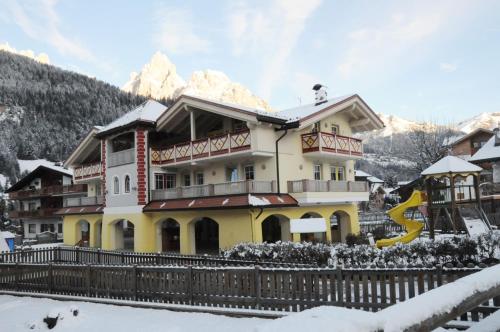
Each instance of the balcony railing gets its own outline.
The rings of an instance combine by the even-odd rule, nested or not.
[[[363,155],[363,145],[361,140],[351,137],[344,136],[323,132],[314,132],[314,133],[301,134],[302,148],[303,153],[318,152],[324,152],[335,153],[344,155],[361,156]]]
[[[67,198],[64,202],[64,207],[84,206],[101,205],[102,205],[104,200],[103,196],[95,196],[91,197],[75,197]]]
[[[74,171],[74,178],[75,180],[79,180],[97,177],[101,175],[102,171],[102,166],[101,162],[98,162],[94,163],[81,165],[75,168]]]
[[[74,185],[55,185],[51,186],[43,187],[39,189],[26,190],[22,190],[9,193],[9,199],[22,199],[27,198],[47,196],[69,194],[78,193],[87,191],[87,184],[76,184]]]
[[[368,187],[367,182],[361,181],[339,181],[327,180],[297,180],[295,181],[288,181],[288,192],[291,193],[314,192],[368,192]]]
[[[124,150],[116,152],[110,153],[108,156],[108,167],[111,167],[134,163],[135,159],[135,148],[131,148],[131,149]]]
[[[170,146],[164,149],[151,149],[151,159],[152,163],[157,165],[168,164],[190,160],[194,160],[204,158],[220,155],[228,154],[240,151],[251,149],[251,135],[249,130],[245,130],[212,137],[191,141]]]
[[[61,208],[45,208],[41,209],[26,211],[17,211],[19,210],[9,212],[9,217],[17,219],[18,218],[42,218],[53,217],[55,212],[59,210]]]
[[[152,190],[152,196],[153,200],[161,200],[182,198],[203,197],[217,196],[241,194],[256,193],[271,193],[275,191],[276,186],[274,181],[236,181],[238,182],[219,183],[175,188],[160,190]]]

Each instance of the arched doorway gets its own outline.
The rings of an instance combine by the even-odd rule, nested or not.
[[[300,234],[300,238],[301,242],[311,242],[315,243],[320,242],[326,242],[326,232],[317,232],[313,233],[302,233]],[[301,219],[316,218],[322,218],[322,216],[317,213],[313,212],[309,212],[302,215]]]
[[[219,225],[214,220],[209,218],[204,217],[195,220],[191,223],[194,229],[194,235],[195,253],[200,254],[218,254],[219,250]]]
[[[351,234],[350,215],[343,211],[337,211],[332,214],[330,218],[331,228],[331,234],[332,242],[345,242],[346,237],[350,232]]]
[[[169,218],[158,223],[158,250],[164,252],[180,252],[180,226],[178,222],[171,218]]]
[[[89,246],[90,236],[90,224],[88,221],[84,220],[80,220],[78,223],[77,232],[77,241],[76,246],[87,247]]]
[[[114,230],[114,245],[115,249],[119,250],[134,251],[134,224],[126,219],[122,219],[115,222],[113,226]]]
[[[281,215],[270,215],[262,221],[261,227],[262,235],[262,242],[274,243],[280,241],[291,241],[290,224],[289,219]]]

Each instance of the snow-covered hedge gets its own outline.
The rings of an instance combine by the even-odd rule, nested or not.
[[[450,263],[455,264],[475,264],[484,263],[489,264],[498,262],[500,255],[500,235],[492,233],[488,233],[475,239],[464,237],[455,237],[447,239],[432,240],[418,240],[408,244],[398,244],[387,248],[379,249],[369,245],[358,245],[350,246],[346,244],[303,243],[283,242],[258,244],[252,243],[241,243],[224,252],[224,256],[228,258],[236,258],[262,260],[270,260],[283,262],[316,264],[318,265],[373,266],[430,266]]]

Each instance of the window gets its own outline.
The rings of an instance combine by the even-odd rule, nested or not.
[[[185,174],[183,177],[183,185],[186,186],[191,186],[191,178],[190,174]]]
[[[158,189],[166,189],[175,188],[176,186],[176,174],[174,173],[166,173],[168,174],[162,173],[156,173],[155,176],[155,188]]]
[[[128,175],[125,176],[124,185],[124,192],[126,193],[130,193],[130,176]]]
[[[254,166],[252,165],[248,165],[244,167],[245,179],[245,180],[250,181],[248,180],[253,180],[255,179],[254,172]]]
[[[331,127],[331,133],[336,135],[339,134],[340,134],[339,126],[335,124],[332,124]]]
[[[114,183],[113,192],[114,194],[118,194],[120,193],[119,178],[115,176],[114,179]]]
[[[55,230],[54,224],[41,224],[41,232],[54,232]]]
[[[31,234],[35,234],[36,232],[36,224],[28,224],[28,232]]]
[[[331,180],[340,181],[344,181],[345,179],[345,168],[342,166],[330,166],[330,178]]]
[[[315,165],[313,166],[314,180],[321,180],[321,165]]]
[[[58,232],[59,234],[63,233],[63,225],[64,224],[60,223],[58,225]]]
[[[313,127],[312,132],[320,132],[321,130],[320,123],[319,121],[315,123],[314,123]]]
[[[204,183],[204,174],[200,172],[201,173],[196,173],[196,185],[203,185]]]
[[[239,180],[238,173],[238,168],[236,167],[230,167],[226,169],[226,181],[229,182],[235,182]]]

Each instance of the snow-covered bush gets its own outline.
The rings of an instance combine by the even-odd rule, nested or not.
[[[267,261],[267,260],[292,263],[299,263],[314,264],[319,266],[326,265],[361,266],[392,266],[396,267],[417,266],[430,266],[450,263],[455,264],[466,264],[470,263],[477,264],[482,262],[488,264],[497,263],[500,256],[500,234],[488,233],[475,239],[467,237],[457,237],[434,240],[418,240],[408,244],[399,244],[381,249],[366,244],[352,245],[339,243],[333,244],[301,242],[303,243],[283,242],[257,244],[253,243],[241,243],[223,253],[226,258],[234,258]]]

